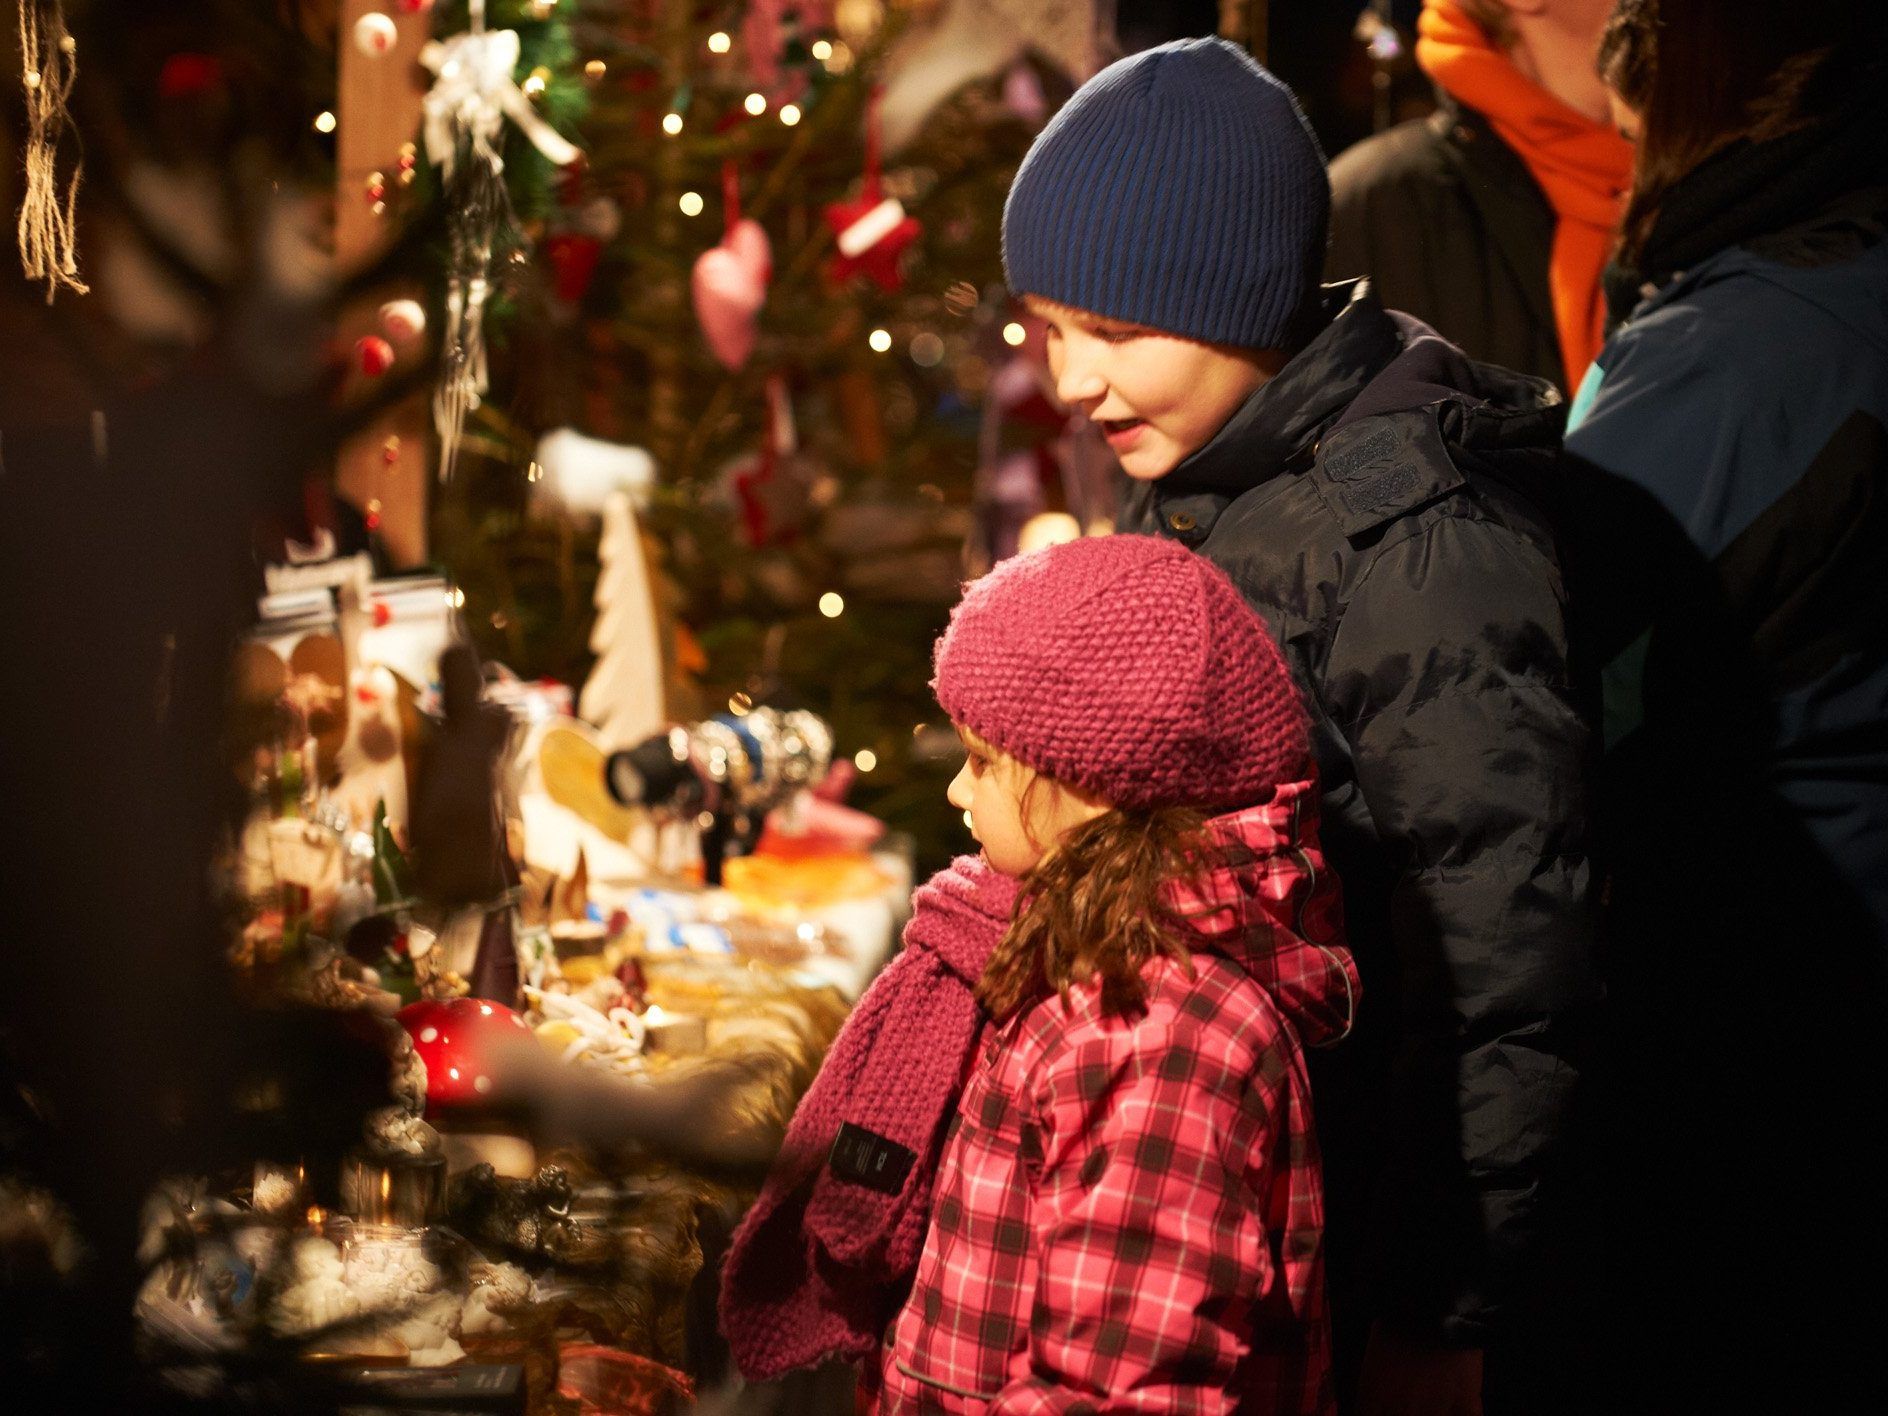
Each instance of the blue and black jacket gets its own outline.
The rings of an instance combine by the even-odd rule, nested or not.
[[[1849,892],[1875,945],[1888,958],[1888,172],[1881,185],[1857,188],[1777,231],[1722,249],[1642,287],[1573,402],[1567,446],[1580,471],[1594,478],[1605,525],[1589,511],[1588,551],[1598,549],[1605,572],[1580,581],[1580,605],[1603,676],[1605,737],[1615,780],[1630,770],[1644,778],[1615,781],[1614,798],[1640,796],[1676,775],[1694,783],[1679,795],[1695,807],[1722,793],[1727,804],[1771,796],[1794,817],[1828,871],[1822,884]]]
[[[1603,681],[1605,740],[1594,833],[1605,898],[1605,968],[1612,1028],[1607,1246],[1612,1260],[1610,1371],[1656,1374],[1629,1384],[1612,1410],[1806,1410],[1838,1405],[1879,1378],[1871,1355],[1888,1320],[1888,1212],[1880,1190],[1888,1162],[1888,409],[1888,84],[1874,83],[1850,106],[1768,142],[1736,142],[1673,187],[1634,268],[1610,282],[1622,318],[1574,401],[1565,478],[1577,637]]]

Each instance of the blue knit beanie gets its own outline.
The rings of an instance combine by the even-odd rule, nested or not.
[[[1201,341],[1253,348],[1281,348],[1322,271],[1330,195],[1322,150],[1289,89],[1236,45],[1210,37],[1170,43],[1120,59],[1084,84],[1039,135],[1020,167],[1006,202],[1002,236],[1005,274],[1012,291]]]

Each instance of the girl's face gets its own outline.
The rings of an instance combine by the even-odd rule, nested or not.
[[[1204,343],[1118,321],[1029,295],[1025,307],[1047,325],[1047,358],[1060,400],[1097,423],[1128,476],[1146,482],[1164,477],[1192,453],[1204,446],[1254,391],[1275,376],[1287,359],[1282,351],[1245,349]]]
[[[959,727],[967,753],[965,765],[951,783],[947,793],[949,803],[968,814],[973,835],[991,866],[1003,874],[1019,878],[1031,870],[1068,830],[1107,811],[1108,807],[1036,774],[1033,770]]]

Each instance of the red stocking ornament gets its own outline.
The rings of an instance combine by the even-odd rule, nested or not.
[[[840,284],[861,273],[888,293],[896,293],[904,283],[899,264],[904,251],[922,235],[922,223],[907,215],[898,199],[882,195],[878,106],[880,97],[875,89],[867,108],[864,180],[858,200],[828,205],[823,217],[834,233],[837,252],[829,268],[833,279]]]
[[[755,549],[795,540],[808,514],[811,489],[806,467],[796,454],[797,442],[793,416],[784,381],[776,375],[767,380],[765,417],[760,448],[756,457],[733,468],[730,480],[746,544]]]

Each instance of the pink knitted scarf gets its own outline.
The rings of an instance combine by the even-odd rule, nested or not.
[[[937,1163],[950,1117],[968,1075],[984,1017],[971,992],[1013,914],[1017,885],[978,857],[961,857],[917,891],[903,949],[858,1003],[796,1111],[768,1181],[734,1236],[723,1274],[720,1320],[739,1370],[752,1381],[833,1359],[863,1360],[877,1349],[882,1330],[910,1283],[926,1234]]]

